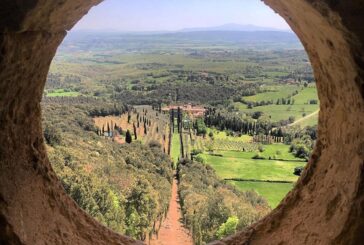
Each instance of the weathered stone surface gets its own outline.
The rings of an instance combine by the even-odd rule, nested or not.
[[[360,0],[265,0],[266,3],[284,17],[303,42],[314,68],[321,104],[321,110],[319,118],[319,138],[317,146],[305,172],[295,188],[269,216],[245,231],[214,244],[362,244],[364,240],[364,50],[364,2]],[[137,244],[138,242],[114,233],[96,222],[81,210],[64,192],[48,161],[42,137],[40,101],[49,66],[57,48],[66,33],[91,7],[101,0],[3,0],[0,5],[0,70],[0,244]]]

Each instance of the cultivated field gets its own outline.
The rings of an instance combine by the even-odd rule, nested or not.
[[[289,151],[289,146],[282,144],[272,144],[260,147],[263,151],[256,150],[247,152],[229,151],[215,151],[214,154],[208,153],[199,154],[207,164],[213,167],[220,178],[227,179],[234,179],[238,181],[227,181],[240,190],[254,190],[267,199],[271,207],[275,207],[279,202],[292,188],[295,182],[299,178],[293,172],[295,167],[305,166],[306,162],[301,159],[294,157]],[[265,181],[291,182],[293,183],[281,183],[263,182]],[[253,157],[258,154],[259,154],[262,159],[253,159]],[[244,180],[256,180],[254,181],[242,181]],[[274,159],[281,159],[279,160],[272,160]]]
[[[316,112],[319,108],[319,104],[310,104],[310,100],[318,100],[316,87],[313,86],[298,90],[296,86],[286,86],[286,90],[280,86],[278,86],[277,92],[268,92],[260,93],[254,96],[247,97],[243,98],[249,101],[251,100],[255,102],[264,100],[265,101],[273,100],[274,103],[270,105],[258,106],[248,110],[248,106],[239,102],[236,102],[235,105],[241,111],[247,113],[252,113],[256,111],[262,112],[269,116],[271,120],[276,122],[282,120],[286,120],[293,116],[295,120],[298,120],[306,117],[306,116]],[[281,104],[277,105],[276,100],[280,98],[285,98],[287,94],[289,94],[297,89],[298,94],[291,97],[294,101],[294,104],[287,105]],[[302,121],[302,126],[310,126],[317,125],[317,117],[310,117],[309,120]]]

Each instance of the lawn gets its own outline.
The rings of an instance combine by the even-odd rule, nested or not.
[[[266,199],[271,207],[271,208],[275,208],[280,202],[294,186],[294,184],[286,183],[273,183],[257,182],[228,181],[228,183],[234,186],[239,190],[244,191],[253,190],[255,191]]]

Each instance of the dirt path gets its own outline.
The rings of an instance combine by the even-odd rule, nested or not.
[[[187,230],[180,221],[182,218],[179,201],[178,192],[178,187],[176,178],[174,178],[172,188],[172,196],[170,201],[169,210],[166,219],[164,220],[160,230],[158,238],[153,238],[149,244],[154,245],[192,245],[193,243],[192,239]]]
[[[319,112],[319,110],[316,110],[316,111],[304,117],[299,119],[291,124],[287,125],[289,126],[293,126],[298,124],[303,121],[307,120],[312,117],[318,114]]]

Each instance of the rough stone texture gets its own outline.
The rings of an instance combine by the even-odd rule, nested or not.
[[[284,17],[302,41],[310,57],[315,72],[321,104],[321,110],[319,118],[319,138],[317,146],[305,172],[294,189],[271,214],[245,231],[213,244],[363,244],[364,238],[364,49],[364,0],[265,0],[266,3]],[[90,8],[102,0],[3,0],[0,4],[0,170],[0,244],[138,244],[140,243],[114,233],[96,222],[81,210],[64,192],[48,161],[42,136],[40,101],[49,66],[57,47],[63,39],[66,33]]]

